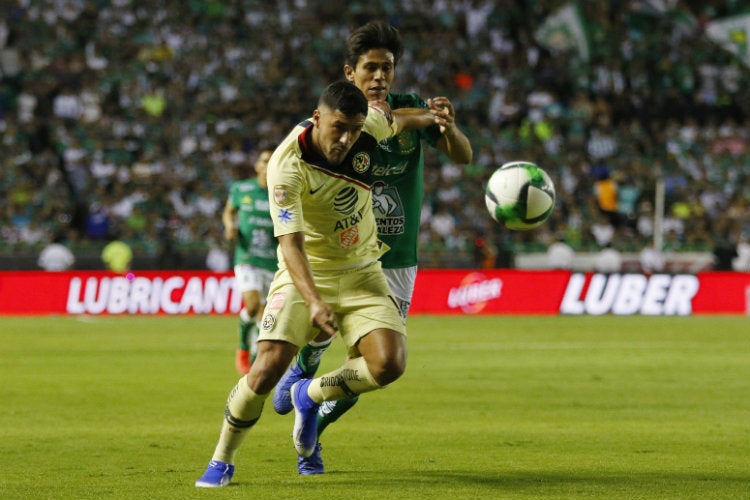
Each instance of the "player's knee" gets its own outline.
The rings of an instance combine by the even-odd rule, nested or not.
[[[376,379],[381,386],[385,386],[390,384],[398,379],[404,373],[405,369],[405,365],[388,364],[385,369]]]
[[[401,351],[380,360],[375,366],[369,368],[374,379],[381,387],[390,384],[402,376],[406,368],[406,359],[405,352]]]
[[[406,366],[406,345],[404,336],[392,330],[378,330],[363,338],[359,345],[360,350],[367,361],[367,367],[374,381],[381,387],[385,386],[395,381],[404,373]]]

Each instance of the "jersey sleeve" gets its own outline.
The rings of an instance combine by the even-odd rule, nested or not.
[[[269,191],[269,206],[274,228],[274,237],[304,231],[304,225],[302,205],[302,196],[304,185],[300,170],[299,160],[291,156],[283,156],[279,158],[272,157],[267,170]]]
[[[397,128],[395,121],[389,120],[383,111],[373,106],[368,106],[368,114],[363,128],[379,142],[385,139],[392,137],[396,134]]]

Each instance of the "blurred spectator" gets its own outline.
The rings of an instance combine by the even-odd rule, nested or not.
[[[607,217],[609,224],[615,227],[619,226],[618,205],[618,184],[610,173],[610,170],[607,164],[603,162],[599,162],[592,166],[592,176],[594,180],[594,192],[599,210]]]
[[[35,219],[30,219],[28,223],[19,229],[18,236],[19,241],[28,245],[33,246],[46,241],[47,233]]]
[[[639,256],[639,261],[642,272],[649,274],[662,272],[665,268],[665,256],[663,252],[651,246],[647,246],[642,249]]]
[[[612,242],[615,232],[615,228],[610,221],[603,213],[597,213],[594,217],[594,222],[591,224],[590,229],[591,233],[595,239],[596,244],[601,247],[609,246]]]
[[[736,245],[733,245],[729,239],[725,237],[719,239],[715,242],[713,250],[714,260],[714,264],[713,269],[719,271],[731,271],[733,268],[733,264],[739,256]]]
[[[456,219],[445,206],[440,206],[430,219],[429,224],[432,230],[439,235],[446,241],[454,234]]]
[[[108,237],[110,230],[110,218],[106,208],[98,201],[90,204],[86,218],[86,237],[92,240],[102,240]]]
[[[102,261],[107,269],[117,273],[121,273],[130,270],[131,263],[133,258],[133,254],[132,250],[128,244],[119,240],[113,240],[106,245],[102,251],[101,256]]]
[[[217,246],[210,246],[206,259],[206,268],[214,272],[219,273],[227,272],[231,268],[229,255],[227,251]]]
[[[607,247],[600,250],[595,257],[594,269],[598,272],[603,273],[619,273],[622,269],[622,257],[619,251],[611,247]]]
[[[732,262],[732,269],[736,271],[746,272],[750,272],[750,238],[742,234],[736,248],[737,257]]]
[[[555,269],[569,270],[573,268],[573,264],[575,252],[572,247],[565,242],[563,237],[558,236],[557,240],[547,248],[547,264],[550,268]]]
[[[75,257],[72,251],[59,240],[55,240],[43,248],[38,258],[37,263],[40,267],[46,271],[62,271],[72,269],[75,263]]]
[[[229,271],[232,267],[232,261],[230,253],[225,246],[225,241],[221,229],[217,226],[211,228],[210,232],[207,238],[208,246],[208,251],[206,255],[206,268],[214,272],[221,273]]]

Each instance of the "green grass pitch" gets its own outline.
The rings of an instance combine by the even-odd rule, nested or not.
[[[364,395],[357,406],[322,435],[326,475],[300,478],[290,437],[293,415],[277,416],[268,401],[266,411],[239,451],[233,485],[221,490],[198,490],[192,485],[209,460],[218,435],[226,396],[238,378],[232,365],[237,333],[235,317],[94,317],[0,318],[0,497],[4,499],[410,499],[750,499],[750,317],[412,317],[409,321],[409,366],[403,378],[386,390]],[[324,370],[340,364],[344,353],[339,339],[324,359]]]

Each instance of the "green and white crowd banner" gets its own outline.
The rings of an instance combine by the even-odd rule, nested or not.
[[[575,3],[567,3],[549,15],[535,32],[534,36],[538,43],[553,51],[562,52],[572,51],[584,61],[588,61],[590,54],[589,44],[580,10]]]
[[[744,14],[715,20],[708,23],[705,30],[706,36],[712,41],[718,44],[728,51],[734,54],[746,65],[750,67],[750,46],[748,43],[750,32],[750,14]]]

